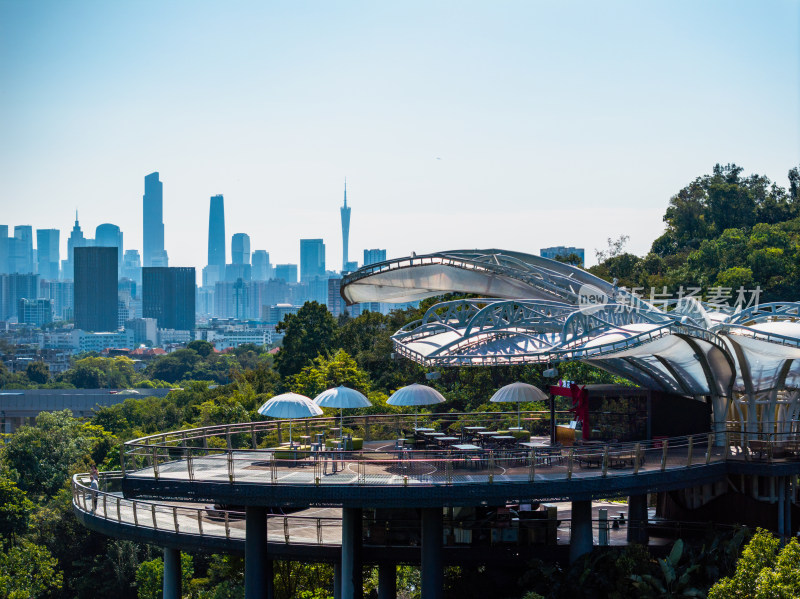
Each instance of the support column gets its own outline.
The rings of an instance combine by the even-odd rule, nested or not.
[[[272,580],[270,576],[272,568],[267,555],[267,517],[266,508],[255,506],[247,506],[246,511],[245,568],[245,599],[263,599],[271,593]]]
[[[341,599],[362,599],[363,595],[362,564],[361,558],[362,540],[362,508],[346,508],[342,509],[342,542],[341,565]]]
[[[785,513],[784,524],[787,536],[787,541],[791,539],[793,535],[792,522],[792,508],[793,502],[792,481],[792,477],[787,476],[785,479]]]
[[[778,535],[782,543],[786,542],[785,519],[785,492],[786,486],[783,477],[771,477],[777,488],[777,505],[778,509],[777,520]]]
[[[342,578],[341,574],[342,570],[341,565],[341,558],[338,562],[334,563],[334,599],[341,599],[342,585]]]
[[[575,562],[579,557],[591,551],[593,544],[592,534],[591,501],[586,500],[572,502],[570,545],[569,558],[571,563]]]
[[[182,591],[181,587],[182,579],[180,552],[176,549],[169,548],[165,547],[163,559],[164,566],[163,579],[163,599],[181,599]]]
[[[628,543],[638,543],[643,545],[647,545],[649,541],[647,530],[648,511],[647,500],[647,494],[641,495],[633,495],[628,497],[628,524],[627,539]]]
[[[396,572],[397,566],[393,563],[388,564],[382,563],[378,567],[378,599],[396,599]]]
[[[421,599],[441,599],[443,595],[443,561],[442,556],[443,534],[443,516],[441,508],[423,508],[421,523],[422,527],[421,536],[422,540],[421,557]]]

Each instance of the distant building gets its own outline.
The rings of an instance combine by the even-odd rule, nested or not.
[[[37,229],[37,270],[41,279],[51,281],[56,281],[59,279],[60,264],[60,253],[59,249],[60,237],[60,231],[57,229]]]
[[[305,281],[315,277],[323,277],[326,271],[325,264],[325,246],[322,239],[300,239],[300,272],[301,280]]]
[[[282,280],[288,283],[296,283],[298,280],[298,266],[295,264],[277,264],[274,269],[274,279]]]
[[[327,300],[326,304],[328,309],[335,318],[343,314],[345,310],[345,303],[340,292],[342,279],[332,277],[327,280]]]
[[[21,299],[35,299],[39,297],[39,276],[34,274],[24,274],[13,273],[9,274],[0,275],[0,320],[4,321],[18,318],[19,303]]]
[[[232,236],[231,247],[231,264],[250,264],[250,237],[245,233],[237,233]]]
[[[346,181],[345,179],[344,194],[344,204],[340,209],[343,245],[343,251],[342,270],[347,272],[349,261],[349,238],[350,218],[351,208],[347,206],[347,198]]]
[[[74,306],[74,284],[72,280],[60,281],[55,281],[41,280],[39,287],[39,297],[52,300],[55,320],[69,320],[68,311],[71,312]]]
[[[196,278],[195,267],[143,267],[142,272],[142,291],[143,313],[144,318],[155,318],[159,329],[190,330],[195,329],[195,292]]]
[[[136,318],[125,321],[125,329],[133,332],[134,338],[134,344],[138,346],[143,344],[151,347],[156,344],[158,339],[157,332],[157,323],[155,319],[151,318]]]
[[[287,314],[297,314],[301,306],[294,306],[290,304],[278,304],[280,305],[268,306],[264,306],[262,310],[262,320],[269,324],[276,324],[282,322]]]
[[[118,274],[122,272],[123,260],[123,233],[117,225],[107,223],[96,226],[94,246],[99,247],[116,247],[118,250]]]
[[[141,286],[142,280],[141,270],[142,266],[139,251],[134,249],[132,250],[126,250],[123,257],[122,266],[121,277],[135,281],[138,286]]]
[[[217,350],[223,350],[237,347],[244,344],[253,344],[259,346],[264,346],[273,343],[274,330],[265,328],[251,329],[218,332],[216,331],[208,331],[207,340],[213,344]]]
[[[158,171],[145,176],[145,191],[143,197],[143,266],[147,267],[156,266],[168,266],[168,261],[164,245],[163,203],[163,185],[160,181]]]
[[[7,274],[9,271],[8,254],[9,256],[9,248],[8,225],[0,225],[0,274]]]
[[[79,224],[78,215],[77,210],[74,226],[68,240],[67,258],[62,264],[62,279],[74,280],[74,249],[80,247],[84,247],[88,245]]]
[[[46,299],[31,299],[23,298],[19,300],[18,309],[18,322],[33,325],[37,328],[41,328],[45,325],[53,322],[53,304],[52,300]]]
[[[272,278],[271,275],[272,268],[271,267],[269,253],[264,250],[255,250],[252,254],[252,269],[251,273],[253,281],[266,281]]]
[[[344,274],[354,272],[359,269],[358,262],[356,261],[348,261],[345,265],[345,267],[341,274]]]
[[[363,253],[364,255],[363,266],[365,266],[376,263],[382,262],[386,260],[386,249],[365,249]]]
[[[74,304],[76,329],[101,332],[116,331],[118,327],[118,249],[114,247],[80,247],[74,249]]]
[[[71,331],[72,347],[74,353],[94,352],[100,353],[107,349],[118,349],[122,348],[133,349],[134,343],[134,335],[133,331],[127,330],[112,332],[89,332],[77,329]]]
[[[224,279],[226,262],[226,246],[224,208],[224,199],[222,195],[217,195],[210,198],[208,241],[208,260],[207,265],[203,270],[203,287],[211,286]]]
[[[33,231],[31,226],[27,225],[19,225],[14,227],[14,237],[8,239],[8,254],[9,272],[22,274],[35,273],[33,243]]]
[[[555,247],[543,248],[540,251],[540,256],[550,259],[555,260],[559,257],[564,258],[574,254],[580,258],[580,265],[585,265],[584,248],[569,247],[561,246],[553,246]]]

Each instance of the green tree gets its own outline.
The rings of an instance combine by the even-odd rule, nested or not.
[[[288,386],[293,391],[310,397],[314,397],[326,389],[342,385],[358,390],[365,394],[369,392],[370,384],[368,375],[359,369],[354,359],[343,350],[338,350],[334,356],[329,359],[321,355],[314,359],[313,364],[305,367],[297,374],[289,377]]]
[[[214,345],[207,341],[203,340],[195,340],[187,344],[186,349],[193,350],[199,354],[202,358],[206,358],[213,353],[214,349]]]
[[[337,324],[325,305],[314,302],[305,302],[296,315],[288,314],[282,322],[278,324],[277,331],[285,333],[282,347],[277,356],[276,365],[278,371],[283,377],[299,373],[305,365],[309,364],[320,354],[326,355],[334,348]]]
[[[733,576],[723,578],[709,590],[708,599],[752,599],[757,596],[758,580],[763,571],[771,571],[776,562],[780,541],[766,530],[759,528],[745,548],[738,562]]]
[[[142,562],[137,571],[135,576],[138,589],[138,599],[160,599],[162,591],[163,583],[164,565],[161,557],[148,561]],[[183,589],[187,589],[194,573],[193,561],[191,556],[185,553],[181,553],[181,571],[182,585]]]
[[[50,374],[48,365],[43,362],[35,361],[28,364],[26,368],[26,377],[33,383],[40,385],[46,384],[49,380]]]
[[[26,532],[30,515],[34,508],[34,504],[28,499],[24,491],[20,489],[10,480],[4,476],[0,476],[0,539],[13,543],[18,537]]]
[[[57,569],[57,560],[53,558],[47,549],[23,539],[19,544],[0,554],[0,599],[35,599],[47,597],[54,591],[59,590],[63,583],[62,573]]]

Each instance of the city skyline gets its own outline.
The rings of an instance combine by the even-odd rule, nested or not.
[[[542,3],[377,6],[360,4],[318,7],[314,12],[297,5],[200,6],[185,4],[4,3],[0,8],[0,54],[13,60],[0,61],[0,122],[6,142],[0,150],[6,221],[62,230],[62,256],[73,211],[79,208],[86,232],[107,221],[121,226],[128,240],[141,240],[141,177],[157,169],[164,184],[165,245],[172,264],[204,267],[207,198],[220,193],[227,197],[227,230],[248,232],[253,247],[270,250],[274,264],[295,261],[297,239],[324,238],[332,265],[342,252],[337,212],[342,176],[350,178],[351,249],[386,247],[390,256],[448,247],[496,246],[513,236],[516,250],[534,252],[540,247],[578,244],[587,248],[587,263],[610,235],[631,234],[629,250],[642,255],[662,230],[660,219],[671,195],[718,163],[734,162],[785,187],[787,170],[798,163],[798,4],[779,0],[765,5],[721,2],[560,6]],[[478,242],[469,232],[477,218],[485,227]],[[212,33],[219,42],[212,51],[205,42]]]

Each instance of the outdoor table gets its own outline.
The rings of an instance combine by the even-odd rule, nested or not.
[[[479,446],[472,444],[457,444],[450,447],[455,450],[464,451],[480,451],[482,448]]]
[[[496,431],[489,431],[483,430],[485,431],[478,431],[477,434],[480,441],[481,445],[484,445],[489,438],[496,435]]]
[[[484,453],[482,448],[473,444],[457,444],[451,446],[450,449],[455,450],[462,453],[464,467],[469,468],[469,467],[480,468],[483,461],[482,456]]]
[[[435,430],[434,428],[424,427],[416,427],[418,428],[414,428],[414,432],[422,434],[426,432],[434,432]]]
[[[435,442],[441,446],[446,446],[451,445],[460,440],[456,437],[450,436],[435,436]]]
[[[464,429],[462,430],[474,432],[485,430],[486,430],[486,427],[482,426],[466,426],[462,428]]]
[[[441,432],[433,431],[427,431],[422,434],[426,437],[438,437],[445,436],[445,433]]]

